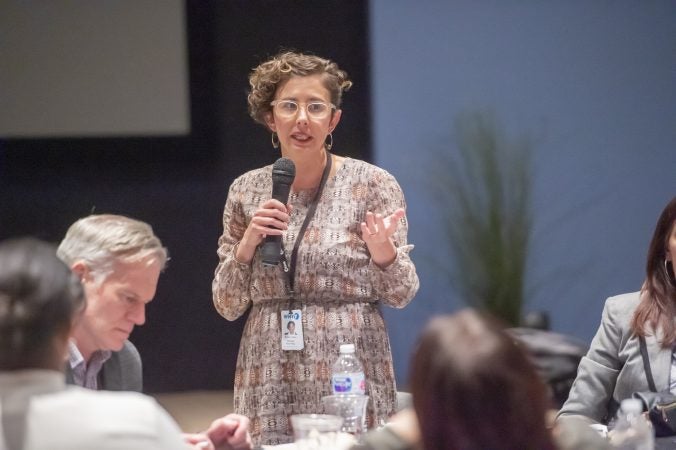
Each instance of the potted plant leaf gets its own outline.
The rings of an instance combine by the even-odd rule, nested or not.
[[[527,135],[509,138],[492,113],[471,112],[459,115],[454,126],[457,148],[450,152],[446,149],[435,153],[435,161],[430,179],[434,195],[441,206],[443,227],[447,234],[448,251],[454,263],[446,269],[452,285],[469,305],[489,312],[512,326],[519,325],[525,300],[526,267],[532,224],[532,142]]]

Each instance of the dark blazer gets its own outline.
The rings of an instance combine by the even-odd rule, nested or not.
[[[110,358],[105,362],[99,375],[98,386],[99,390],[120,391],[129,391],[142,392],[142,365],[140,356],[136,348],[128,339],[121,350],[113,353]],[[74,384],[72,371],[69,364],[66,364],[66,382],[69,384]]]
[[[637,337],[631,332],[630,323],[634,312],[640,301],[639,292],[635,292],[612,297],[606,300],[601,323],[587,354],[580,362],[576,379],[570,391],[568,399],[559,412],[559,419],[568,416],[582,416],[595,422],[606,422],[615,415],[618,405],[623,399],[632,397],[633,392],[649,390]],[[657,391],[669,391],[672,350],[660,347],[661,333],[660,330],[645,337],[652,372]]]

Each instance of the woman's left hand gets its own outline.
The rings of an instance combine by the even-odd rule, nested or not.
[[[373,262],[380,267],[384,268],[391,264],[396,258],[396,248],[392,242],[391,237],[396,231],[400,221],[405,215],[405,210],[401,207],[387,217],[383,217],[382,214],[375,214],[371,211],[367,212],[365,222],[361,223],[362,238],[368,247]]]

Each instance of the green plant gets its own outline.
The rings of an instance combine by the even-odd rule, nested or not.
[[[454,259],[449,272],[451,283],[469,305],[488,311],[514,327],[519,324],[525,299],[525,284],[527,259],[532,220],[531,204],[532,192],[532,141],[525,135],[510,140],[492,113],[468,113],[458,116],[454,128],[457,141],[457,151],[442,150],[436,154],[432,177],[433,189],[441,206],[443,225],[447,234],[448,250]]]

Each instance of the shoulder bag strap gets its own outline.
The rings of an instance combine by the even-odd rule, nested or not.
[[[653,392],[657,392],[654,381],[649,360],[646,342],[644,336],[639,336],[640,350],[643,362],[645,372],[648,383],[649,389]]]

